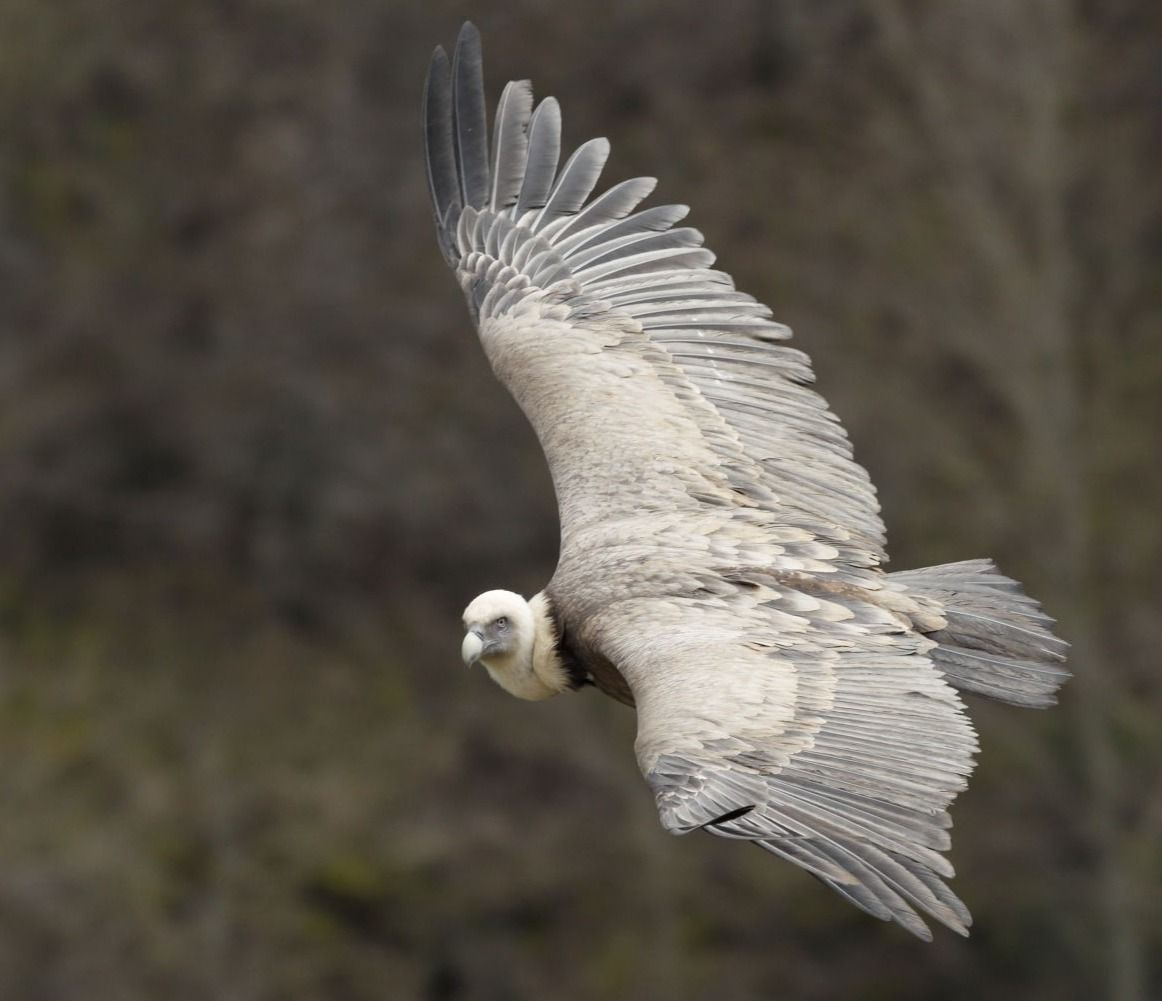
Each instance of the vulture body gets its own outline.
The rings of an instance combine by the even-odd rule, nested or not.
[[[749,842],[805,868],[856,906],[930,940],[923,913],[966,935],[970,913],[948,887],[949,804],[966,783],[978,744],[957,690],[1029,707],[1049,706],[1065,676],[1065,644],[1050,633],[1051,620],[987,559],[887,574],[884,530],[874,489],[824,399],[813,390],[809,358],[786,344],[791,333],[717,269],[697,230],[676,226],[688,210],[675,204],[637,209],[656,183],[647,177],[624,181],[592,197],[610,145],[591,139],[560,165],[561,112],[551,97],[535,107],[528,81],[509,82],[496,109],[489,153],[479,35],[466,24],[451,61],[437,48],[423,97],[428,174],[440,248],[459,279],[492,369],[527,415],[548,461],[560,509],[561,555],[550,584],[530,601],[507,591],[488,591],[467,607],[462,655],[519,698],[540,699],[590,683],[638,711],[636,754],[665,828],[676,834],[698,829]]]

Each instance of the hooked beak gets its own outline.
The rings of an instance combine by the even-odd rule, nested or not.
[[[483,637],[479,631],[471,631],[464,638],[461,649],[462,658],[465,666],[471,667],[481,659],[484,647]]]

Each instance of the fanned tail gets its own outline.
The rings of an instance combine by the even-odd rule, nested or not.
[[[953,686],[964,691],[1022,707],[1043,708],[1056,703],[1056,692],[1070,675],[1064,665],[1069,644],[1052,634],[1053,619],[1042,612],[1038,603],[1023,593],[1020,584],[1000,573],[990,559],[980,559],[894,573],[889,578],[906,585],[911,592],[940,601],[948,626],[927,635],[939,644],[931,653],[932,660]]]

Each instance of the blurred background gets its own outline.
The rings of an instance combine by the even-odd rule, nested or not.
[[[1156,657],[1162,645],[1162,7],[1152,0],[622,2],[588,4],[269,0],[9,0],[0,7],[0,933],[0,997],[24,999],[429,999],[1144,999],[1162,994],[1162,696]],[[954,807],[956,884],[978,922],[968,942],[940,930],[931,947],[859,913],[796,868],[718,838],[665,836],[632,757],[633,713],[591,691],[537,706],[517,702],[458,662],[461,608],[485,587],[538,590],[554,568],[558,530],[551,486],[535,439],[489,370],[434,240],[422,165],[418,102],[431,47],[451,44],[465,16],[482,29],[490,94],[515,76],[562,100],[568,144],[607,134],[614,148],[606,180],[656,174],[662,199],[688,202],[724,268],[793,327],[881,492],[896,569],[990,554],[1043,601],[1076,651],[1060,708],[1039,714],[972,702],[983,748],[974,782]]]

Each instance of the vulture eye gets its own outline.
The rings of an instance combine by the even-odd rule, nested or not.
[[[499,629],[503,629],[507,628],[508,624],[508,618],[505,616],[500,616],[494,621],[494,625]]]

